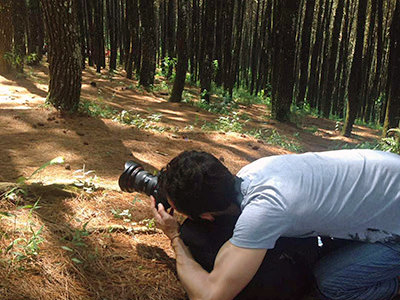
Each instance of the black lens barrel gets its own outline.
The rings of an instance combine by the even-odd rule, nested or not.
[[[149,196],[153,195],[156,200],[156,204],[162,203],[167,210],[170,206],[167,200],[158,190],[158,177],[150,174],[139,164],[132,161],[127,161],[124,166],[125,168],[119,179],[119,185],[122,191],[131,193],[136,191],[137,192],[144,193]]]

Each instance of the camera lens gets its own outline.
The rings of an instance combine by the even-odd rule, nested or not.
[[[135,191],[138,192],[144,193],[149,196],[152,195],[156,200],[156,205],[161,202],[166,209],[170,207],[170,206],[165,196],[160,194],[158,188],[158,177],[150,174],[146,171],[144,169],[141,165],[136,163],[132,161],[127,161],[125,164],[125,170],[121,175],[119,179],[119,185],[122,191],[131,193]]]

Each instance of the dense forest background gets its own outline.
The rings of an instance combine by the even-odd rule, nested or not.
[[[200,87],[203,101],[209,102],[215,90],[223,91],[225,102],[229,103],[235,90],[241,89],[269,100],[273,117],[280,121],[289,121],[293,110],[302,109],[329,118],[344,118],[342,133],[349,137],[356,119],[383,126],[383,136],[391,128],[398,126],[400,113],[400,91],[397,87],[400,77],[400,0],[251,0],[65,0],[0,0],[0,73],[6,73],[13,69],[22,73],[24,64],[38,64],[45,53],[49,56],[50,80],[48,99],[59,110],[73,112],[79,107],[82,70],[86,65],[95,66],[99,73],[103,68],[112,71],[123,67],[128,78],[137,78],[143,87],[151,89],[158,68],[168,80],[175,81],[169,101],[179,103],[186,82]]]

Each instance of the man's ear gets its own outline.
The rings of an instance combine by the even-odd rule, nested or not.
[[[200,218],[206,220],[211,221],[211,222],[215,220],[214,216],[210,213],[209,212],[205,213],[202,213],[200,216]]]

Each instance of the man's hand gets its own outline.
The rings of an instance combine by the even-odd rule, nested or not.
[[[157,227],[158,227],[167,235],[169,239],[173,239],[173,238],[178,236],[179,234],[179,225],[177,221],[173,215],[173,208],[171,208],[170,213],[167,212],[164,207],[161,203],[159,203],[157,209],[155,199],[153,196],[149,196],[152,200],[152,210]]]

